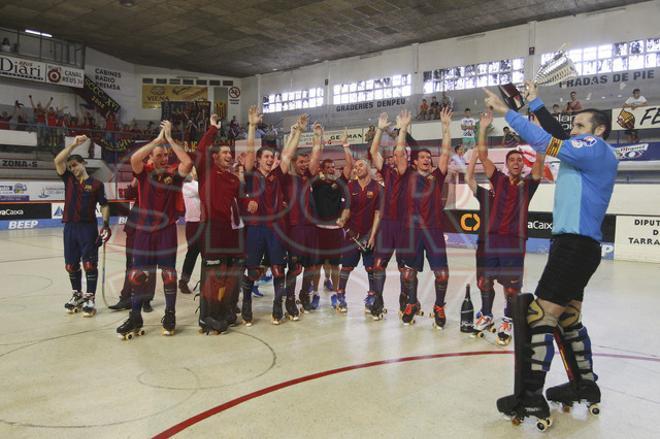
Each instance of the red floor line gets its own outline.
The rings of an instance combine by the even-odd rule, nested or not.
[[[495,351],[484,351],[460,352],[404,357],[359,364],[323,371],[279,383],[236,398],[207,410],[185,420],[154,436],[153,439],[160,439],[169,438],[182,431],[210,417],[248,401],[291,386],[332,375],[354,370],[390,364],[442,358],[513,354],[512,350],[499,350]],[[597,353],[593,356],[645,361],[660,362],[660,357],[602,353]]]

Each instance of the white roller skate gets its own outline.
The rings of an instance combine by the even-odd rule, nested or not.
[[[95,298],[94,294],[87,293],[83,295],[84,304],[82,305],[83,317],[93,317],[96,313],[95,302]]]
[[[511,342],[512,338],[513,327],[513,323],[512,318],[504,317],[497,330],[497,344],[502,346],[506,346]]]
[[[82,306],[85,301],[81,292],[79,291],[74,291],[70,299],[64,306],[68,313],[72,314],[80,311]]]
[[[474,325],[473,335],[478,338],[483,332],[490,331],[494,324],[494,321],[492,315],[482,314],[481,311],[476,314],[476,318]]]

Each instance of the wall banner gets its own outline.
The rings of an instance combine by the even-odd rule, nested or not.
[[[160,108],[162,101],[196,101],[200,100],[204,101],[208,100],[208,88],[200,86],[186,86],[164,85],[142,85],[142,108],[147,109]]]

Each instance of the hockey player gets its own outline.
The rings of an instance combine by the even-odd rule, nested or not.
[[[108,241],[111,235],[109,224],[110,211],[102,182],[89,176],[85,167],[86,162],[79,154],[70,155],[73,150],[89,140],[86,135],[78,136],[54,158],[55,170],[65,184],[65,202],[63,215],[64,231],[65,267],[68,273],[73,292],[71,299],[64,305],[69,313],[78,312],[81,307],[85,318],[96,314],[95,298],[98,276],[98,254],[99,238],[103,243]],[[101,206],[103,226],[99,235],[96,214],[96,204]],[[86,292],[82,293],[82,275],[80,267],[81,260],[85,271],[86,283]]]

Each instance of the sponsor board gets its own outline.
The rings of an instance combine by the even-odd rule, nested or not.
[[[146,109],[151,108],[160,108],[162,101],[208,101],[208,88],[201,86],[188,86],[166,85],[142,85],[142,108]]]
[[[646,106],[633,109],[629,108],[616,108],[612,109],[612,131],[617,131],[633,129],[648,129],[660,127],[660,106]]]
[[[660,217],[638,216],[617,216],[616,221],[616,234],[615,243],[617,251],[616,256],[616,260],[624,260],[660,263]]]
[[[84,81],[84,71],[76,68],[54,64],[35,61],[3,55],[0,55],[0,76],[33,81],[78,88],[82,88]]]
[[[28,203],[2,203],[0,206],[0,220],[29,219],[51,219],[50,205],[47,203],[40,203],[36,204]]]

